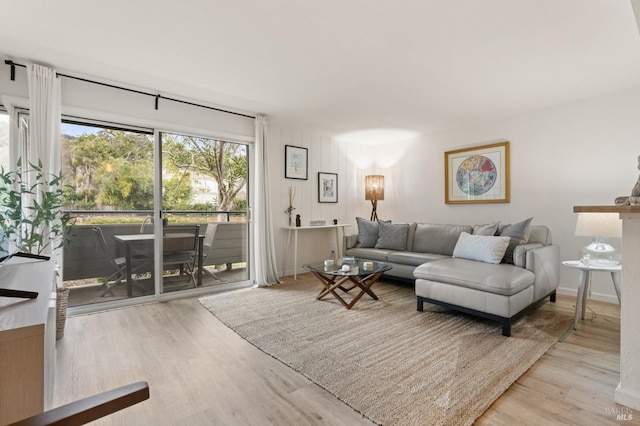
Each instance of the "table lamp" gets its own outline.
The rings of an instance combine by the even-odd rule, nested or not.
[[[576,225],[575,236],[588,236],[593,237],[592,242],[580,250],[580,260],[585,264],[597,267],[597,266],[606,267],[620,264],[620,258],[614,247],[608,244],[608,238],[618,238],[622,237],[622,222],[619,217],[619,213],[579,213]]]
[[[377,211],[377,200],[384,200],[384,175],[369,175],[365,177],[365,200],[371,200],[372,206],[371,221],[378,220]]]

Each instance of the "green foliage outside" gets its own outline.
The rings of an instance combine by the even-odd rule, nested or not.
[[[154,144],[152,135],[119,130],[103,129],[95,133],[86,133],[77,137],[63,136],[63,175],[66,186],[63,197],[65,208],[75,210],[153,210],[154,169]],[[189,210],[212,211],[244,210],[247,206],[245,192],[247,177],[247,146],[228,142],[163,133],[163,209],[168,210]],[[212,191],[205,183],[215,181],[217,188],[216,195],[205,201],[194,202],[196,194]],[[95,221],[109,220],[107,217]]]

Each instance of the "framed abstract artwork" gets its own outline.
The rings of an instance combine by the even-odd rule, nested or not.
[[[285,145],[285,178],[292,179],[298,179],[307,180],[308,176],[308,152],[307,148],[288,145]]]
[[[318,202],[323,203],[337,203],[338,199],[338,175],[335,173],[330,173],[318,172]]]
[[[510,194],[509,141],[491,144],[445,152],[445,204],[482,203],[510,203]]]

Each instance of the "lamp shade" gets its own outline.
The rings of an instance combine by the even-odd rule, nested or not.
[[[384,200],[384,175],[369,175],[365,177],[365,200],[373,200],[375,201],[380,200]]]
[[[622,238],[622,222],[619,217],[619,213],[579,213],[576,225],[575,234],[577,236],[605,237]]]

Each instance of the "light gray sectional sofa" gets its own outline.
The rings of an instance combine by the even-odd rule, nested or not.
[[[560,255],[558,246],[552,244],[551,233],[546,226],[530,225],[532,218],[515,224],[500,226],[496,223],[484,225],[454,225],[425,223],[393,224],[389,222],[371,222],[358,217],[358,235],[345,236],[344,243],[345,255],[363,259],[377,260],[389,263],[393,268],[384,275],[398,278],[414,280],[418,311],[422,311],[424,301],[502,322],[502,335],[509,336],[511,332],[511,323],[528,309],[549,296],[555,302],[555,292],[559,282]]]

